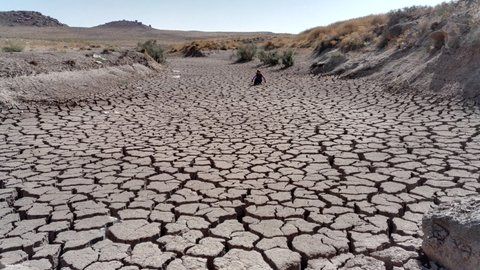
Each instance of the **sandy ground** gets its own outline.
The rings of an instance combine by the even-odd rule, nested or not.
[[[238,38],[256,36],[279,36],[275,34],[260,32],[212,32],[190,31],[161,30],[155,29],[140,29],[135,27],[117,28],[100,28],[96,27],[90,28],[68,27],[23,27],[19,26],[15,27],[0,26],[0,44],[7,39],[21,40],[26,43],[29,47],[37,47],[43,44],[50,48],[52,44],[58,45],[63,43],[69,47],[73,44],[78,44],[81,46],[88,46],[88,44],[108,44],[123,47],[134,47],[139,42],[151,39],[157,40],[163,44],[176,44],[201,39],[224,38]]]
[[[268,84],[250,88],[249,81],[255,70],[255,64],[232,64],[226,55],[199,59],[171,59],[168,70],[107,95],[98,94],[76,106],[36,104],[3,110],[0,115],[0,263],[19,264],[45,269],[379,269],[391,270],[440,269],[421,254],[421,220],[424,213],[440,202],[479,193],[480,114],[478,110],[453,99],[441,101],[427,96],[389,95],[373,83],[360,80],[344,81],[301,74],[302,69],[290,71],[265,70]]]

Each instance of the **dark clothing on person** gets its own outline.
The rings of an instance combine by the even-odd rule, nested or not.
[[[262,84],[263,80],[263,76],[261,75],[257,76],[255,76],[254,81],[254,85],[256,86]]]
[[[263,75],[258,73],[257,73],[253,79],[254,86],[261,85],[263,81],[266,81]]]

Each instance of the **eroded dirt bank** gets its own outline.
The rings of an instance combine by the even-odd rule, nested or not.
[[[14,107],[26,103],[75,103],[82,100],[93,100],[98,96],[105,98],[124,89],[131,83],[154,75],[163,68],[147,55],[130,50],[116,51],[105,51],[96,51],[46,52],[4,53],[0,55],[0,107]]]

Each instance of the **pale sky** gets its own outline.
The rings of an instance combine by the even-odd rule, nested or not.
[[[230,31],[268,31],[280,33],[297,33],[313,27],[329,24],[336,21],[386,12],[393,9],[416,5],[435,5],[444,1],[440,0],[256,0],[114,0],[0,0],[0,11],[19,10],[29,10],[38,11],[55,18],[71,26],[88,27],[99,25],[109,21],[125,19],[130,20],[138,20],[155,28],[173,30]]]

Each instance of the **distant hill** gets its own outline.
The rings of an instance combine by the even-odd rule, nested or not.
[[[24,26],[47,27],[61,27],[66,25],[51,17],[42,14],[38,12],[30,11],[7,11],[5,12],[0,12],[0,26]]]
[[[96,28],[135,28],[148,29],[152,29],[152,27],[144,24],[143,23],[136,20],[134,21],[125,20],[122,20],[118,21],[114,21],[103,24],[95,27]]]

